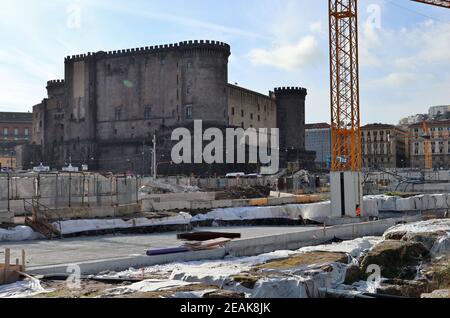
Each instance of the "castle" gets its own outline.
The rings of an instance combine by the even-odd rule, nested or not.
[[[174,44],[70,56],[65,59],[65,79],[47,82],[48,97],[33,108],[33,147],[39,148],[41,162],[57,169],[71,162],[75,165],[87,164],[91,170],[119,172],[130,170],[140,173],[149,173],[153,134],[157,136],[157,162],[170,165],[170,133],[176,127],[191,127],[194,120],[202,119],[205,126],[255,128],[280,128],[280,152],[283,162],[302,161],[306,166],[314,161],[314,154],[305,151],[305,99],[308,92],[303,88],[278,88],[266,95],[262,94],[228,83],[228,60],[231,53],[229,44],[213,41],[188,41]],[[200,173],[197,168],[183,167],[185,171]]]

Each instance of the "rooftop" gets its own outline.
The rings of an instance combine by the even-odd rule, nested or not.
[[[393,125],[389,124],[378,123],[374,123],[372,124],[368,124],[364,126],[363,126],[360,128],[366,130],[377,129],[396,129],[397,127]]]
[[[32,123],[32,113],[30,112],[0,112],[0,122],[7,123],[12,123],[10,122],[19,123]]]
[[[450,126],[450,120],[434,120],[432,121],[426,121],[427,125],[431,127],[434,126]],[[423,122],[418,122],[420,123],[416,123],[409,126],[411,128],[416,128],[421,127],[423,126]]]
[[[327,123],[314,123],[312,124],[306,124],[305,128],[306,130],[317,129],[328,129],[332,127]]]

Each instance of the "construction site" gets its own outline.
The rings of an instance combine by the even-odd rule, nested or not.
[[[361,115],[365,110],[360,101],[358,0],[328,0],[330,87],[330,126],[316,125],[312,129],[329,129],[329,161],[305,147],[305,88],[281,87],[265,96],[225,82],[216,85],[211,79],[225,76],[204,76],[191,70],[206,64],[219,69],[218,63],[229,56],[229,46],[221,42],[199,41],[125,51],[102,52],[66,58],[66,80],[48,83],[49,97],[33,109],[33,143],[17,146],[17,163],[23,162],[22,169],[3,169],[0,173],[0,298],[172,298],[193,299],[349,298],[353,299],[450,298],[450,171],[446,165],[450,152],[450,124],[437,118],[440,114],[395,134],[390,126],[374,125],[362,130]],[[174,159],[170,160],[169,128],[179,126],[189,130],[194,119],[221,121],[222,113],[230,115],[216,125],[219,132],[226,127],[280,129],[279,158],[272,147],[271,156],[281,161],[278,173],[266,173],[264,165],[244,162],[221,165],[206,162],[177,166]],[[113,61],[126,58],[130,71],[142,56],[157,56],[157,66],[188,63],[178,81],[188,83],[187,106],[181,119],[176,110],[157,130],[149,109],[145,107],[148,126],[138,120],[123,121],[127,109],[112,106],[116,124],[103,119],[102,103],[113,105],[113,98],[135,99],[119,92],[105,80],[98,80],[103,67],[111,74],[119,73]],[[390,167],[391,159],[382,161],[367,151],[369,142],[379,137],[390,142],[397,136],[402,147],[395,146],[397,167]],[[427,4],[450,10],[450,0],[412,0],[417,11]],[[198,89],[201,93],[201,103],[213,102],[212,109],[196,110],[198,99],[189,97]],[[237,107],[238,93],[258,102]],[[223,84],[230,99],[221,104]],[[236,117],[251,108],[248,121]],[[63,108],[77,107],[75,118]],[[421,157],[412,165],[409,153]],[[263,110],[264,103],[278,111]],[[221,146],[214,153],[228,154]],[[376,129],[391,132],[374,135]],[[131,137],[125,135],[125,129],[132,129]],[[207,55],[207,62],[195,59]]]

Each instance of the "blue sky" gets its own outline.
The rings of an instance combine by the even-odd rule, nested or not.
[[[308,88],[307,111],[307,122],[329,121],[329,77],[327,0],[148,0],[123,1],[89,0],[0,0],[0,111],[27,111],[46,96],[45,85],[47,80],[63,78],[65,55],[170,43],[193,39],[211,39],[229,43],[232,48],[229,69],[229,81],[263,93],[279,86],[302,86]],[[450,10],[423,5],[406,0],[359,0],[361,110],[363,123],[381,122],[397,123],[400,118],[411,114],[427,112],[429,106],[450,104]]]

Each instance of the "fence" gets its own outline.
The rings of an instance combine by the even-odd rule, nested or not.
[[[40,203],[52,208],[67,207],[119,205],[127,204],[138,202],[139,198],[139,189],[144,182],[144,178],[116,175],[107,175],[66,172],[60,173],[18,174],[4,173],[0,174],[0,210],[15,211],[24,209],[20,207],[22,200],[30,200],[38,198]]]
[[[52,209],[71,207],[101,207],[131,204],[140,202],[140,187],[152,183],[152,178],[121,175],[103,175],[94,173],[70,172],[62,172],[58,173],[32,173],[24,174],[0,173],[0,211],[14,211],[16,215],[24,214],[23,200],[31,201],[38,198],[40,203]],[[312,177],[306,183],[304,178],[289,177],[285,178],[279,178],[264,177],[252,179],[242,178],[238,179],[212,178],[167,177],[158,179],[153,185],[167,185],[170,192],[182,192],[187,191],[196,186],[201,189],[218,190],[239,186],[262,186],[269,185],[275,190],[297,193],[312,193],[316,191],[316,184]]]

